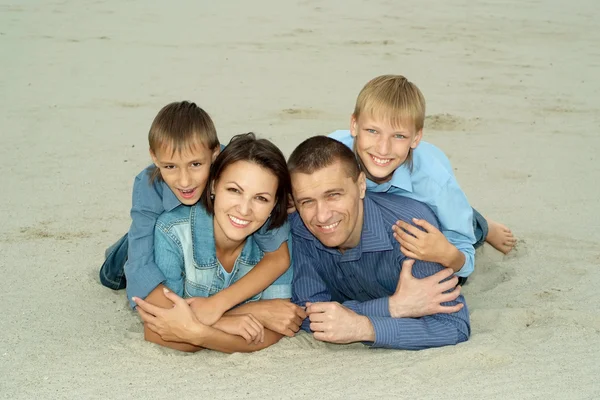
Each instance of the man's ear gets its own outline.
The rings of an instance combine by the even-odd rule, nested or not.
[[[366,192],[366,176],[364,172],[360,172],[357,182],[359,189],[360,199],[364,199]]]
[[[220,153],[220,146],[217,146],[213,152],[212,155],[211,164],[212,164]]]
[[[357,120],[354,114],[352,114],[350,118],[350,132],[352,137],[356,138],[358,132],[357,121]]]
[[[415,149],[421,141],[423,133],[423,129],[420,129],[415,135],[410,147],[413,149]]]

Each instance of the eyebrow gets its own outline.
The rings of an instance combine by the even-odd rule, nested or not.
[[[233,184],[238,187],[241,191],[245,191],[244,190],[237,182],[233,181],[229,181],[225,183],[228,184]],[[263,195],[272,196],[272,194],[268,192],[262,192],[258,193],[255,193],[255,195],[260,195],[265,196]]]

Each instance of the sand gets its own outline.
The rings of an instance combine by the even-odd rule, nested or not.
[[[175,5],[114,1],[0,2],[0,48],[1,194],[0,256],[2,320],[0,339],[0,395],[7,399],[286,398],[381,398],[592,399],[600,397],[600,295],[600,200],[600,152],[599,7],[596,0],[449,1],[325,1],[179,2]],[[402,73],[418,84],[427,98],[429,115],[424,138],[445,150],[471,203],[486,215],[509,225],[520,239],[517,251],[504,258],[487,246],[477,254],[476,271],[464,289],[472,320],[472,339],[458,346],[415,352],[370,349],[359,344],[344,346],[323,344],[304,333],[259,353],[226,355],[208,351],[188,356],[143,342],[139,318],[128,308],[124,294],[101,287],[97,275],[104,249],[128,229],[131,185],[135,175],[149,163],[146,136],[152,117],[167,102],[185,99],[196,101],[214,116],[222,142],[249,129],[275,141],[287,155],[303,138],[346,128],[356,95],[366,80],[382,73]]]

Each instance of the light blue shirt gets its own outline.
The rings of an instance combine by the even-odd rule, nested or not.
[[[422,141],[413,152],[413,166],[411,172],[405,164],[396,169],[390,181],[380,184],[367,180],[367,190],[373,192],[389,193],[414,199],[428,205],[433,211],[439,220],[442,232],[449,242],[465,255],[465,263],[456,275],[462,277],[468,277],[474,270],[475,245],[476,241],[473,226],[473,210],[455,178],[450,162],[443,152],[432,144]],[[354,139],[348,130],[340,130],[330,133],[330,137],[339,141],[353,150]]]
[[[155,167],[151,165],[142,171],[135,179],[133,189],[131,215],[132,221],[128,236],[128,258],[125,264],[125,273],[127,281],[127,293],[132,308],[137,305],[130,299],[134,296],[141,298],[145,298],[160,284],[166,280],[164,275],[155,262],[154,249],[154,235],[156,221],[162,213],[172,211],[182,204],[163,180],[150,181],[150,175]],[[285,226],[271,230],[266,230],[267,222],[254,236],[257,243],[263,252],[272,252],[278,249],[288,238],[289,227]]]
[[[337,301],[358,314],[368,317],[375,331],[375,340],[367,345],[378,347],[415,350],[456,344],[468,340],[470,333],[469,313],[462,294],[454,301],[441,304],[450,306],[463,303],[464,307],[456,313],[430,315],[419,318],[392,318],[389,311],[389,298],[396,290],[403,262],[408,258],[401,253],[399,244],[393,236],[391,225],[400,219],[410,223],[413,217],[426,220],[437,228],[436,218],[428,207],[411,199],[385,194],[367,193],[364,199],[364,215],[360,241],[357,246],[342,253],[336,249],[324,246],[305,226],[297,213],[290,215],[294,252],[293,302],[301,306],[307,303]],[[444,269],[440,264],[416,260],[412,269],[412,275],[421,280]],[[307,317],[301,327],[310,332],[310,322]]]
[[[155,235],[155,259],[160,270],[165,277],[163,284],[181,297],[208,297],[226,288],[246,275],[264,257],[264,252],[259,248],[255,234],[249,236],[235,261],[230,274],[226,272],[217,257],[214,239],[213,216],[208,214],[200,202],[192,207],[183,205],[161,215],[156,222]],[[254,301],[261,299],[290,298],[293,267],[291,267],[272,284],[247,301]],[[289,224],[280,230],[289,234]]]

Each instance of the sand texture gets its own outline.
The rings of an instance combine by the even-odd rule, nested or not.
[[[11,399],[236,399],[347,399],[600,399],[600,157],[600,53],[599,4],[597,0],[420,1],[346,0],[172,2],[67,1],[0,2],[0,200],[0,256],[2,323],[0,338],[0,397]],[[128,229],[132,178],[149,163],[146,135],[157,110],[170,101],[193,99],[212,115],[223,143],[235,134],[251,130],[276,142],[287,156],[303,138],[347,127],[357,93],[367,80],[382,73],[401,73],[419,85],[429,103],[425,139],[441,147],[449,156],[459,180],[471,203],[485,215],[508,224],[520,239],[517,251],[504,258],[487,246],[477,253],[476,271],[464,289],[472,320],[472,338],[459,346],[415,352],[370,349],[359,344],[347,346],[326,345],[303,333],[256,354],[226,355],[208,351],[188,356],[143,342],[140,319],[128,307],[124,294],[101,287],[97,275],[105,248]]]

